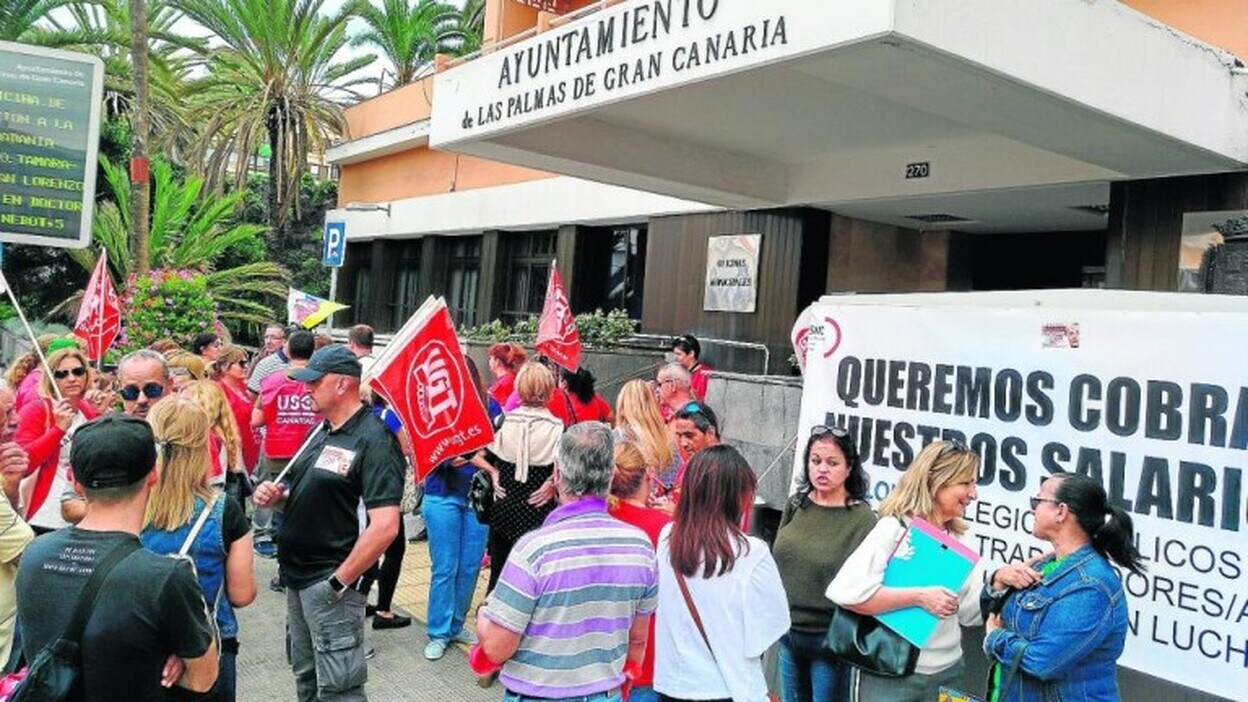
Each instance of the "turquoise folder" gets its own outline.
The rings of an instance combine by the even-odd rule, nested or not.
[[[965,582],[979,558],[978,554],[939,528],[919,518],[910,518],[908,528],[908,538],[900,544],[886,566],[882,584],[889,587],[919,587],[942,586],[957,593]],[[877,615],[877,619],[916,646],[922,648],[935,630],[939,619],[921,607],[913,606]]]

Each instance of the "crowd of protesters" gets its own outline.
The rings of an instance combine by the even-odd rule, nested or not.
[[[488,348],[489,384],[465,356],[473,386],[496,429],[488,448],[446,460],[417,483],[403,424],[366,385],[374,361],[372,329],[357,324],[341,346],[302,329],[271,325],[256,357],[210,333],[181,344],[168,340],[124,356],[111,378],[95,369],[72,337],[40,337],[46,369],[34,351],[14,361],[0,390],[0,463],[7,500],[0,501],[0,660],[11,674],[78,622],[79,600],[89,600],[81,636],[82,700],[158,700],[178,689],[217,701],[237,699],[236,663],[242,637],[236,611],[257,598],[254,557],[277,559],[280,575],[267,585],[286,597],[288,656],[299,700],[364,700],[367,675],[366,619],[375,630],[406,628],[413,620],[392,607],[407,542],[402,519],[420,491],[432,565],[423,657],[439,661],[454,643],[472,647],[470,661],[483,686],[501,682],[503,700],[713,700],[801,702],[831,700],[932,700],[963,678],[962,625],[986,624],[985,654],[992,665],[989,700],[1118,699],[1113,670],[1127,633],[1124,593],[1111,564],[1139,571],[1130,518],[1109,502],[1098,482],[1077,476],[1053,476],[1032,500],[1035,536],[1053,544],[1053,554],[987,572],[985,561],[957,592],[938,587],[896,588],[883,585],[884,568],[917,517],[960,539],[967,528],[961,516],[975,495],[979,456],[956,441],[933,441],[915,457],[894,491],[873,511],[866,503],[867,480],[854,441],[843,428],[816,426],[804,440],[803,465],[772,544],[748,531],[758,481],[748,462],[723,440],[717,413],[704,403],[710,371],[695,336],[676,337],[654,379],[629,379],[613,407],[599,394],[591,371],[558,369],[509,342]],[[824,637],[837,610],[873,615],[918,606],[940,620],[905,675],[885,677],[854,668],[827,650]],[[482,568],[489,568],[487,596],[470,628],[469,611]],[[764,660],[776,655],[780,677],[768,684]]]

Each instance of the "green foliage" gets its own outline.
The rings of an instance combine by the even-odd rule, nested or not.
[[[124,336],[118,342],[121,349],[130,350],[147,346],[159,339],[168,337],[187,345],[197,335],[211,329],[217,314],[217,306],[209,290],[210,278],[203,270],[163,268],[151,270],[148,275],[128,278],[122,302],[124,318]]]
[[[16,312],[12,306],[7,302],[0,302],[0,322],[2,322],[16,317]]]
[[[389,89],[413,82],[431,69],[436,53],[455,53],[471,39],[462,29],[460,12],[454,5],[434,0],[416,0],[414,4],[407,0],[383,0],[381,8],[377,7],[367,0],[356,0],[355,11],[366,26],[350,40],[353,47],[366,46],[375,48],[396,67],[392,79],[381,84],[381,89]]]
[[[583,313],[575,317],[582,344],[589,347],[607,348],[615,346],[637,331],[638,321],[630,318],[625,310],[617,309],[606,312],[599,309],[591,313]],[[469,327],[459,330],[460,337],[468,340],[488,342],[510,342],[524,345],[533,343],[537,333],[538,317],[533,315],[509,325],[497,319],[475,327]]]

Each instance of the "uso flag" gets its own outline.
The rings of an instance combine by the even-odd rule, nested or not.
[[[87,342],[87,357],[94,362],[102,359],[106,350],[110,347],[120,331],[121,315],[120,303],[107,269],[107,254],[102,250],[84,293],[73,333]]]
[[[396,335],[369,371],[369,383],[399,416],[411,442],[416,463],[417,480],[421,479],[442,461],[487,446],[493,439],[492,427],[485,407],[469,374],[454,327],[444,300],[430,297]]]
[[[539,319],[535,347],[538,352],[544,354],[560,366],[574,372],[578,370],[582,349],[578,331],[556,266],[556,262],[552,262],[544,306]]]

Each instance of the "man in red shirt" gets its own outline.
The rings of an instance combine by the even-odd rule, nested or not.
[[[252,410],[251,426],[264,428],[259,475],[264,479],[272,480],[284,469],[304,441],[310,429],[322,420],[315,410],[305,384],[287,377],[289,372],[306,366],[314,350],[315,338],[311,332],[299,331],[288,335],[283,351],[290,360],[289,367],[284,371],[270,374],[262,380],[260,393]],[[280,515],[271,510],[257,508],[253,516],[255,531],[255,551],[261,556],[271,558],[277,556],[273,535],[280,526]]]

